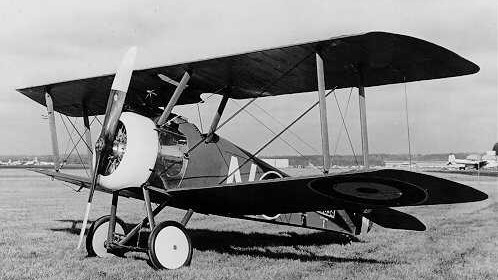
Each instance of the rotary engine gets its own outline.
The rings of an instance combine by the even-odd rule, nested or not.
[[[155,163],[158,150],[158,136],[155,125],[152,120],[137,114],[128,112],[122,112],[115,139],[112,145],[112,150],[104,161],[103,168],[104,170],[103,175],[99,175],[98,183],[104,187],[115,190],[132,187],[139,187],[148,180]]]
[[[187,159],[183,156],[187,149],[187,139],[180,133],[174,129],[175,123],[173,122],[172,128],[157,129],[155,123],[149,118],[130,112],[124,112],[121,115],[116,134],[111,150],[108,157],[104,159],[103,170],[102,175],[99,175],[98,182],[101,186],[114,190],[140,186],[148,181],[155,186],[160,186],[169,188],[178,186],[185,172],[187,163]]]

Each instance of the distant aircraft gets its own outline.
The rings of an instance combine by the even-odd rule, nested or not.
[[[395,169],[369,170],[365,96],[365,87],[459,76],[479,72],[477,65],[440,46],[410,36],[381,32],[370,32],[278,48],[133,71],[136,48],[129,50],[116,74],[55,83],[19,89],[22,94],[47,107],[56,171],[34,169],[40,173],[90,190],[78,246],[82,243],[95,190],[112,194],[110,214],[97,219],[90,227],[86,239],[86,248],[89,255],[101,257],[133,251],[148,253],[152,265],[157,268],[175,269],[190,264],[193,250],[189,234],[185,227],[194,212],[271,223],[353,234],[368,233],[373,223],[389,228],[422,231],[427,228],[417,218],[390,207],[431,205],[480,201],[487,198],[486,194],[463,184],[424,174]],[[257,98],[311,91],[318,91],[319,101],[307,109],[288,126],[254,153],[250,153],[215,133]],[[303,177],[292,177],[259,159],[256,155],[316,105],[319,105],[323,156],[323,174]],[[325,89],[358,87],[363,156],[365,169],[329,175],[330,160]],[[86,130],[79,137],[91,148],[89,116],[105,115],[100,135],[93,148],[92,174],[89,178],[62,173],[60,167],[54,112],[73,117],[82,117]],[[223,95],[208,132],[203,134],[194,124],[171,112],[175,105],[200,103],[200,95],[207,92]],[[124,222],[115,215],[120,196],[144,200],[146,216],[132,229],[127,229]],[[181,221],[156,222],[155,217],[167,206],[187,210]],[[241,99],[253,98],[244,106],[219,124],[228,99]],[[138,236],[148,236],[148,242],[142,245]]]
[[[456,159],[455,155],[451,153],[448,157],[448,161],[447,165],[453,166],[461,170],[464,170],[469,168],[478,169],[482,168],[483,167],[487,164],[487,161],[483,160],[463,159]]]
[[[450,165],[459,168],[460,170],[464,170],[468,168],[478,169],[485,168],[494,168],[498,167],[498,156],[497,158],[498,143],[496,143],[490,151],[486,152],[486,154],[479,156],[468,156],[467,159],[456,159],[455,154],[449,154],[448,161],[447,165]]]

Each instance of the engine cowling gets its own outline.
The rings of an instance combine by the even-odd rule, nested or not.
[[[132,187],[138,187],[147,181],[151,174],[155,164],[159,148],[159,137],[154,122],[149,118],[130,112],[123,112],[121,115],[117,133],[109,156],[105,161],[105,171],[98,178],[98,184],[109,189],[116,190]],[[93,161],[95,164],[95,151]]]

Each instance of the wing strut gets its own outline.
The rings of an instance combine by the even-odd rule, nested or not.
[[[87,147],[89,147],[88,152],[88,164],[90,170],[93,170],[92,166],[93,164],[93,152],[91,147],[93,147],[92,144],[91,129],[91,125],[89,121],[88,112],[87,106],[83,102],[83,120],[85,129],[84,132],[85,140],[87,143]],[[92,176],[92,174],[89,175]]]
[[[165,124],[170,114],[177,102],[180,96],[184,90],[187,86],[187,84],[191,76],[189,72],[190,71],[185,71],[185,72],[181,80],[177,86],[173,94],[164,110],[157,123],[159,127]]]
[[[360,122],[361,132],[363,163],[365,169],[369,169],[369,159],[368,138],[367,125],[366,110],[366,106],[365,91],[363,83],[364,78],[360,67],[359,77],[360,75],[360,81],[358,86],[359,98],[359,102]]]
[[[328,174],[330,166],[329,138],[328,135],[327,113],[325,93],[325,87],[324,70],[323,59],[317,51],[316,56],[317,80],[318,88],[319,106],[320,114],[321,132],[322,144],[323,166],[323,173]]]
[[[214,134],[217,129],[220,120],[223,112],[224,112],[225,107],[229,98],[228,93],[225,93],[219,105],[215,115],[213,118],[210,128],[210,129],[206,138],[206,142],[210,142],[212,139]]]
[[[45,93],[45,97],[47,112],[49,123],[50,134],[51,136],[52,149],[54,160],[54,168],[57,172],[58,171],[60,167],[60,159],[58,141],[56,129],[55,116],[54,112],[53,101],[49,91],[49,89],[47,89]]]

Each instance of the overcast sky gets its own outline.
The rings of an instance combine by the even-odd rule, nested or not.
[[[413,153],[460,152],[469,151],[482,152],[490,149],[498,139],[497,1],[480,1],[232,1],[16,1],[2,0],[0,4],[0,130],[0,154],[50,154],[50,144],[47,120],[42,118],[45,108],[16,92],[17,88],[114,72],[126,48],[132,45],[138,46],[137,68],[142,68],[279,46],[342,35],[376,30],[399,33],[416,37],[441,45],[478,64],[481,69],[479,73],[469,76],[406,84]],[[404,106],[404,85],[392,85],[367,89],[367,110],[370,151],[374,153],[407,153],[407,130]],[[252,152],[273,135],[247,114],[241,114],[230,124],[219,133]],[[316,92],[290,96],[259,99],[257,104],[273,114],[279,122],[286,124],[317,99]],[[319,112],[315,111],[292,128],[307,144],[290,134],[284,136],[300,153],[309,154],[320,151]],[[336,103],[332,96],[328,98],[331,151],[341,154],[352,154],[337,111]],[[360,152],[358,97],[356,88],[352,93],[346,120],[355,151]],[[200,108],[204,129],[208,126],[218,98],[212,98]],[[248,110],[257,115],[277,132],[281,127],[278,122],[268,117],[255,105]],[[275,142],[265,154],[295,154],[296,152],[281,142]],[[176,109],[195,123],[199,123],[196,105],[191,105]],[[337,91],[338,100],[345,111],[350,89]],[[63,151],[68,140],[59,126],[61,147]],[[228,109],[232,112],[238,106],[230,102]]]

